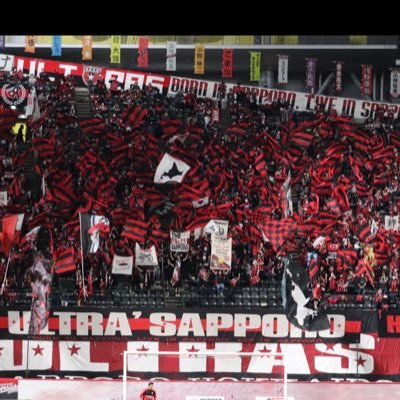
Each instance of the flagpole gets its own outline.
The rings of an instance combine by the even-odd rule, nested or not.
[[[9,251],[8,258],[6,268],[5,274],[0,291],[0,295],[3,295],[4,290],[9,267],[11,252],[11,247]]]
[[[164,303],[165,305],[165,290],[164,273],[164,243],[162,243],[162,251],[161,268],[161,276],[163,292]]]
[[[84,295],[85,300],[87,296],[87,294],[85,288],[84,269],[84,254],[83,249],[82,230],[82,225],[81,212],[79,212],[80,226],[80,232],[81,250],[81,258],[82,276],[82,287]]]

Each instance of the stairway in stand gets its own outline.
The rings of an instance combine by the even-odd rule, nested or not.
[[[90,94],[89,90],[86,88],[81,87],[77,87],[76,89],[75,87],[75,106],[76,114],[78,117],[78,119],[85,119],[92,118],[93,114],[92,113]]]
[[[220,111],[220,123],[222,132],[223,132],[228,129],[228,128],[230,125],[230,114],[228,109],[224,108],[223,107]]]

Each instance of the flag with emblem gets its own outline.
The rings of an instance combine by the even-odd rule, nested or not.
[[[154,178],[154,183],[162,184],[166,183],[175,182],[181,183],[184,179],[185,175],[189,170],[190,166],[184,162],[166,153],[161,160],[156,170]]]

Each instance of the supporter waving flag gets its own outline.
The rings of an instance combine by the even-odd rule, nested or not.
[[[100,245],[100,232],[106,233],[110,231],[110,225],[109,221],[105,216],[99,215],[95,215],[84,213],[80,213],[81,242],[82,250],[84,256],[90,253],[95,253],[98,249]]]

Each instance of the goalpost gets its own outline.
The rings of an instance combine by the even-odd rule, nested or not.
[[[184,351],[149,351],[145,349],[124,351],[123,358],[123,400],[140,400],[139,395],[147,386],[150,381],[154,382],[154,389],[157,394],[157,400],[287,400],[287,374],[284,354],[262,351],[252,353],[246,352],[217,352],[210,349],[205,351],[195,350],[195,342],[191,349]]]

